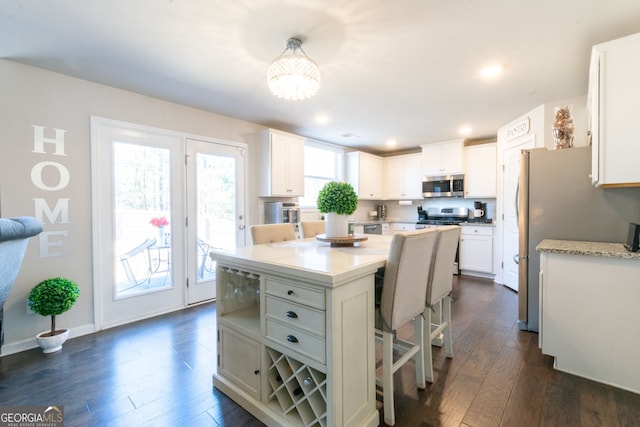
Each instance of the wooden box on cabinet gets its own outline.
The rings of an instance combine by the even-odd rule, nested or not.
[[[259,151],[260,183],[259,181],[260,196],[296,197],[304,195],[304,138],[294,135],[269,129],[260,133],[258,139]]]

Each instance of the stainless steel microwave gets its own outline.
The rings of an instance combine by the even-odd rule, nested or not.
[[[464,175],[460,174],[458,175],[434,176],[427,176],[423,178],[422,185],[422,189],[423,197],[427,198],[446,197],[464,197]]]

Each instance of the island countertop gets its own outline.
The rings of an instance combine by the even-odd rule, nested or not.
[[[545,239],[535,248],[541,252],[581,255],[601,257],[619,258],[640,260],[640,252],[631,252],[626,249],[622,243],[595,242]]]
[[[353,279],[354,275],[370,274],[385,265],[392,235],[367,235],[368,239],[351,247],[331,247],[329,243],[319,241],[314,238],[296,240],[242,247],[228,252],[218,251],[211,252],[212,259],[231,266],[241,264],[277,274],[303,278],[317,283],[327,287],[334,287]]]

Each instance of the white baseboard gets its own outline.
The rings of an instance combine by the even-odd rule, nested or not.
[[[34,337],[31,338],[3,345],[1,349],[0,357],[1,357],[17,353],[38,347]],[[88,324],[70,329],[69,335],[69,339],[82,336],[93,333],[96,331],[94,324]]]

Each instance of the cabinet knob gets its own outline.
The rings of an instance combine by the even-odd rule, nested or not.
[[[294,291],[292,290],[288,290],[287,293],[287,295],[293,295]]]
[[[297,338],[293,335],[288,335],[287,338],[288,341],[293,343],[297,343],[299,342]]]
[[[261,372],[259,370],[255,370],[254,373],[256,375],[257,375]]]
[[[292,318],[298,318],[298,317],[297,313],[296,313],[292,311],[287,311],[286,314],[287,317]]]

